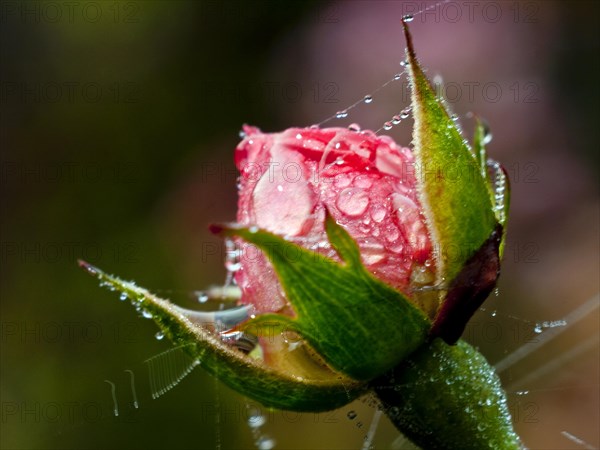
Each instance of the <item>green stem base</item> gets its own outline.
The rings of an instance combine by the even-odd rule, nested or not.
[[[381,401],[390,420],[405,436],[424,449],[480,450],[484,449],[505,450],[523,449],[518,435],[514,432],[505,394],[494,370],[480,353],[462,340],[451,347],[438,338],[420,348],[395,368],[372,382],[372,387]]]

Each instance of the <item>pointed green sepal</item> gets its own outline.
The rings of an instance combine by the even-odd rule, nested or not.
[[[518,437],[513,429],[505,395],[494,369],[478,351],[462,340],[450,347],[438,338],[418,350],[399,366],[382,377],[373,381],[372,386],[386,409],[386,413],[396,427],[415,443],[427,449],[470,450],[492,449],[497,450],[517,450],[522,448]]]
[[[457,276],[470,256],[477,251],[488,238],[496,227],[496,220],[489,194],[487,176],[482,176],[481,165],[479,161],[462,137],[460,132],[426,77],[416,58],[407,24],[403,22],[407,43],[408,72],[411,84],[411,99],[414,122],[413,140],[419,196],[434,245],[438,282],[449,282]]]
[[[300,334],[333,368],[357,380],[370,380],[394,366],[423,343],[431,325],[425,315],[400,293],[372,276],[361,263],[357,245],[348,233],[328,214],[326,220],[326,231],[331,244],[342,260],[341,264],[263,230],[238,226],[213,226],[212,231],[228,237],[236,236],[259,247],[272,263],[287,297],[295,313],[295,317],[289,319]]]
[[[473,150],[479,165],[481,175],[487,182],[488,192],[497,222],[501,225],[503,230],[499,250],[499,255],[501,260],[503,254],[506,235],[506,226],[508,217],[510,202],[510,185],[508,175],[506,171],[502,165],[496,161],[487,158],[487,154],[485,146],[486,139],[490,132],[486,132],[487,127],[483,120],[476,117],[476,121],[473,142]]]
[[[210,330],[216,324],[200,323],[194,311],[187,310],[155,296],[145,289],[107,274],[84,262],[80,262],[81,267],[100,281],[102,285],[130,299],[132,304],[147,317],[151,316],[161,330],[175,345],[180,346],[205,369],[235,390],[269,407],[289,410],[315,412],[334,409],[350,402],[363,393],[366,386],[332,370],[323,363],[317,364],[303,348],[292,351],[279,352],[276,365],[253,358],[220,338],[218,333]]]
[[[486,140],[486,127],[484,123],[480,118],[476,117],[475,120],[475,127],[472,146],[473,148],[473,152],[477,161],[481,177],[484,179],[488,179],[487,154],[485,146]],[[486,183],[490,197],[491,202],[493,203],[493,194],[490,183]]]

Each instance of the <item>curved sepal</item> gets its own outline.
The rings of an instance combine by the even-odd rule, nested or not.
[[[407,24],[403,22],[407,45],[408,72],[411,84],[411,99],[414,121],[413,140],[419,196],[434,245],[438,283],[448,282],[454,279],[461,271],[466,261],[489,238],[496,226],[496,220],[489,194],[487,176],[482,176],[481,163],[466,143],[457,127],[433,89],[418,63]]]
[[[498,162],[487,158],[487,154],[485,146],[487,137],[489,134],[486,130],[487,127],[481,119],[476,118],[475,130],[473,140],[473,150],[478,162],[481,175],[487,181],[486,185],[497,222],[501,225],[503,231],[499,248],[499,256],[501,260],[503,254],[510,203],[510,184],[508,175],[504,167]]]
[[[199,321],[196,312],[181,308],[166,300],[161,299],[131,282],[127,282],[106,273],[84,262],[80,262],[80,266],[100,281],[102,285],[130,299],[132,304],[147,317],[151,316],[161,330],[175,345],[180,346],[204,368],[233,389],[269,407],[288,410],[313,412],[331,410],[349,403],[364,392],[366,386],[332,370],[324,364],[313,364],[308,368],[310,359],[300,352],[288,351],[279,353],[277,365],[272,365],[244,353],[220,338],[220,334],[210,330],[212,324]]]
[[[361,263],[357,245],[349,235],[331,216],[327,214],[326,227],[329,241],[342,260],[340,264],[322,255],[303,248],[276,235],[263,230],[238,226],[212,226],[213,232],[230,237],[236,236],[259,247],[272,263],[296,316],[289,319],[300,334],[332,367],[356,380],[370,380],[394,366],[424,342],[431,325],[425,315],[400,293],[372,276]]]

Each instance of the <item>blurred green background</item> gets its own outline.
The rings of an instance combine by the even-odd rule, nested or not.
[[[256,448],[247,421],[249,403],[198,369],[157,401],[151,399],[145,360],[169,348],[168,342],[154,340],[155,327],[75,267],[79,257],[191,307],[193,303],[184,293],[222,282],[225,274],[220,241],[207,233],[207,224],[236,217],[236,175],[232,157],[243,122],[272,131],[319,122],[368,94],[401,70],[404,47],[399,18],[434,2],[385,1],[312,2],[148,1],[0,2],[1,42],[1,287],[0,448],[5,449]],[[597,449],[599,412],[598,286],[599,282],[598,147],[598,3],[534,1],[454,2],[442,4],[415,18],[411,25],[418,54],[431,76],[443,75],[446,97],[469,133],[473,126],[466,113],[473,111],[489,121],[494,137],[488,152],[507,167],[513,183],[513,202],[504,270],[499,291],[475,317],[466,335],[494,364],[535,338],[535,350],[503,372],[517,429],[530,448],[557,449],[586,448],[567,436],[567,432]],[[324,415],[270,412],[264,430],[283,449],[360,449],[374,410],[361,401]],[[376,93],[373,104],[356,107],[347,119],[328,124],[343,127],[354,121],[374,130],[409,103],[404,80]],[[408,448],[385,418],[374,438],[375,448]],[[536,335],[535,324],[559,320],[583,305],[584,317]],[[406,146],[410,141],[410,124],[404,123],[388,133]],[[134,371],[140,408],[133,409],[129,372]],[[110,385],[103,380],[113,381],[121,414],[114,418]],[[544,345],[546,333],[563,331]],[[352,421],[346,417],[352,409],[359,415]]]

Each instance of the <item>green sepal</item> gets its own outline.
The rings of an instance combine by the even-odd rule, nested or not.
[[[325,223],[329,241],[342,260],[340,264],[320,254],[308,250],[267,231],[239,226],[213,226],[213,231],[225,236],[238,237],[259,247],[272,263],[295,314],[291,320],[296,330],[333,368],[357,380],[370,380],[394,366],[424,342],[431,325],[427,317],[402,294],[374,277],[365,268],[361,262],[357,245],[347,232],[328,214]]]
[[[176,346],[180,346],[206,370],[233,389],[269,407],[304,412],[316,412],[334,409],[349,403],[365,392],[365,385],[332,370],[322,364],[311,366],[310,371],[306,369],[306,364],[296,362],[294,352],[281,353],[280,358],[286,358],[285,370],[269,366],[265,363],[255,359],[222,341],[215,332],[210,331],[205,325],[195,322],[193,312],[179,307],[166,300],[157,297],[141,287],[108,274],[80,260],[80,265],[90,274],[100,280],[101,285],[128,297],[137,309],[152,317],[161,330]],[[301,375],[296,375],[296,367]]]
[[[475,119],[475,127],[472,146],[473,148],[473,152],[477,160],[480,174],[483,179],[488,179],[487,159],[487,152],[485,146],[486,132],[486,128],[482,120],[477,117]],[[486,183],[491,202],[494,203],[493,196],[493,192],[490,183]]]
[[[403,22],[407,43],[408,72],[411,84],[411,100],[414,122],[413,139],[417,181],[419,197],[434,245],[438,283],[451,281],[459,274],[465,262],[489,237],[497,224],[489,194],[488,177],[482,175],[480,162],[463,138],[459,130],[435,92],[417,61],[407,24]]]
[[[447,345],[440,339],[435,339],[418,350],[392,371],[372,382],[372,386],[386,409],[387,415],[398,429],[416,444],[426,449],[463,450],[516,450],[522,448],[518,436],[513,429],[505,395],[494,369],[478,351],[461,339],[456,345]]]
[[[506,226],[508,218],[510,202],[510,185],[508,175],[500,163],[493,160],[488,160],[485,147],[486,127],[481,119],[476,118],[475,128],[473,140],[473,151],[478,160],[481,175],[487,182],[488,193],[494,212],[496,219],[503,229],[502,237],[499,250],[500,259],[504,250],[506,234]]]

